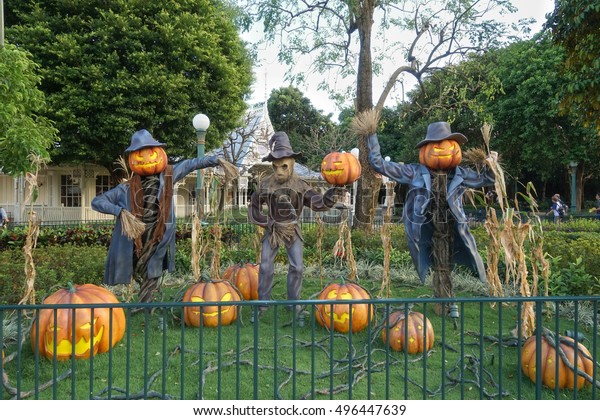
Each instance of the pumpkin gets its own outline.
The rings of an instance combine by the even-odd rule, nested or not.
[[[87,304],[118,303],[118,299],[108,289],[92,284],[75,285],[71,284],[66,288],[62,289],[47,297],[42,304],[75,304],[79,306],[74,310],[70,308],[44,309],[39,310],[39,317],[34,320],[30,332],[31,343],[33,351],[39,351],[40,355],[51,359],[55,356],[54,352],[56,347],[56,360],[67,360],[74,356],[78,358],[89,358],[91,354],[103,353],[108,351],[123,337],[126,327],[126,321],[123,308],[98,307],[92,308],[84,306]]]
[[[382,331],[382,341],[387,344],[389,330],[389,344],[390,348],[396,351],[403,351],[405,347],[405,343],[407,343],[407,353],[412,354],[416,354],[430,350],[433,346],[435,340],[433,327],[431,323],[422,313],[414,311],[409,311],[407,317],[408,321],[405,326],[405,311],[398,311],[390,314],[386,323]],[[408,340],[405,339],[405,332],[408,336]]]
[[[259,283],[258,278],[259,268],[259,264],[245,263],[247,264],[239,263],[228,267],[223,274],[223,279],[232,282],[239,291],[245,300],[258,300],[258,289]]]
[[[158,146],[154,146],[152,147],[145,147],[141,149],[130,152],[128,159],[128,163],[131,170],[136,174],[143,176],[155,175],[163,172],[168,164],[167,155],[163,148]]]
[[[215,302],[219,303],[228,302],[236,302],[241,300],[240,294],[232,285],[229,281],[223,280],[209,280],[197,282],[190,286],[186,291],[183,298],[183,302]],[[220,325],[229,325],[237,319],[237,305],[208,305],[206,306],[188,306],[184,307],[184,323],[189,326],[199,327],[201,321],[203,326],[212,327],[217,327],[220,319]]]
[[[577,380],[575,381],[575,373],[564,362],[561,356],[556,351],[555,346],[549,343],[544,333],[541,338],[541,376],[543,385],[554,389],[557,385],[560,390],[564,388],[573,389],[577,381],[577,390],[581,388],[586,384],[586,379],[578,375]],[[560,336],[559,347],[565,354],[568,361],[574,366],[575,344],[576,342],[579,349],[577,359],[577,367],[578,371],[586,373],[591,376],[593,375],[593,363],[588,349],[582,344],[574,341],[571,337]],[[521,350],[522,358],[521,364],[523,372],[527,376],[535,383],[536,379],[536,336],[534,335],[525,340]],[[556,375],[556,361],[558,361],[558,378]]]
[[[343,333],[350,331],[350,318],[352,321],[352,333],[359,332],[368,326],[369,320],[374,320],[374,309],[373,305],[365,303],[358,303],[348,304],[340,303],[330,304],[325,303],[316,305],[315,313],[317,322],[322,326],[328,329],[332,327],[331,322],[333,317],[333,330]],[[349,282],[347,283],[330,283],[319,293],[318,300],[359,300],[370,299],[370,294],[362,287],[355,283]]]
[[[330,184],[340,186],[351,184],[359,178],[361,174],[361,165],[357,158],[352,153],[344,152],[332,152],[325,156],[321,164],[321,173],[324,179]]]
[[[419,152],[419,159],[420,163],[433,170],[447,170],[455,168],[459,165],[462,159],[462,152],[459,143],[451,139],[447,139],[439,141],[427,143],[420,147]]]

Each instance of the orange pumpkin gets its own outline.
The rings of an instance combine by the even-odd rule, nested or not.
[[[324,179],[330,184],[338,186],[342,186],[350,184],[357,180],[361,174],[361,165],[357,158],[352,153],[344,152],[332,152],[325,156],[321,165],[321,173]]]
[[[374,319],[374,306],[366,303],[353,303],[352,305],[341,303],[329,304],[325,303],[316,305],[316,319],[319,324],[328,329],[332,327],[331,322],[333,317],[333,330],[343,333],[350,331],[350,319],[352,323],[352,333],[358,332],[364,329],[368,326],[369,321]],[[362,300],[371,298],[369,293],[362,287],[355,283],[347,282],[349,283],[332,283],[326,286],[321,292],[318,297],[319,300]]]
[[[577,389],[581,388],[587,383],[586,379],[578,375],[576,381],[574,371],[569,368],[563,361],[560,355],[556,352],[556,348],[550,344],[544,335],[542,335],[541,342],[541,376],[543,385],[553,389],[557,386],[560,389],[566,388],[572,390],[577,382]],[[521,353],[522,357],[521,363],[523,372],[527,376],[534,382],[536,381],[536,337],[535,335],[528,338],[523,344]],[[588,349],[582,343],[577,343],[578,348],[577,367],[578,371],[586,373],[592,377],[594,366]],[[574,366],[575,354],[575,342],[572,338],[564,336],[559,336],[561,341],[558,346],[565,354],[570,363]],[[558,360],[558,378],[556,375],[556,363]]]
[[[131,170],[135,173],[141,176],[148,176],[162,173],[166,167],[168,163],[167,155],[163,148],[158,146],[151,147],[145,147],[141,149],[130,152],[128,159],[128,163]]]
[[[259,283],[258,278],[259,268],[259,264],[245,263],[247,264],[239,263],[228,267],[223,274],[223,279],[232,282],[242,295],[245,300],[258,300],[258,289]]]
[[[77,304],[77,308],[40,309],[38,318],[33,322],[30,332],[31,343],[34,353],[37,349],[40,355],[49,358],[54,358],[55,344],[56,337],[56,360],[69,360],[73,355],[73,349],[75,358],[89,358],[91,354],[107,352],[123,337],[126,327],[126,322],[123,308],[97,307],[91,308],[84,305],[107,303],[118,303],[118,299],[108,289],[92,284],[71,285],[56,292],[45,299],[42,304]]]
[[[433,170],[446,170],[456,168],[460,163],[462,159],[462,152],[459,143],[451,139],[447,139],[439,141],[427,143],[420,147],[419,152],[419,159],[420,163]]]
[[[391,313],[382,331],[382,341],[387,344],[387,331],[389,331],[389,342],[390,348],[396,351],[403,351],[406,345],[408,354],[416,354],[421,353],[425,350],[430,350],[433,346],[435,339],[433,326],[429,320],[420,312],[408,311],[408,321],[405,326],[405,311],[398,311]],[[407,332],[408,340],[405,339],[405,332]]]
[[[229,281],[221,280],[210,280],[196,282],[187,289],[183,298],[183,302],[215,302],[217,303],[236,302],[241,300],[239,293],[231,284]],[[188,306],[184,307],[184,323],[189,326],[199,327],[201,321],[204,326],[211,327],[217,327],[220,319],[220,325],[229,325],[237,319],[237,305],[220,305],[194,306]]]

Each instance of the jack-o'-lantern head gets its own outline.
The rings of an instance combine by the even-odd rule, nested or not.
[[[186,306],[184,309],[184,321],[186,325],[197,327],[201,325],[209,327],[216,327],[219,325],[229,325],[237,319],[237,306],[224,304],[231,302],[233,303],[241,300],[240,294],[234,286],[228,281],[209,280],[196,282],[188,288],[183,297],[183,302],[208,303],[215,303],[217,304],[198,306]]]
[[[126,322],[123,308],[99,307],[91,308],[85,304],[111,304],[118,303],[117,298],[108,290],[92,284],[71,285],[67,288],[62,289],[49,296],[44,300],[43,304],[75,304],[82,305],[74,310],[70,308],[48,309],[40,310],[39,317],[33,323],[30,331],[32,348],[34,352],[38,350],[40,355],[49,358],[56,356],[57,360],[67,360],[74,356],[76,358],[89,358],[91,354],[101,353],[109,351],[124,335]]]
[[[416,147],[419,149],[419,157],[420,163],[433,170],[449,170],[455,168],[460,164],[462,157],[461,144],[465,143],[467,139],[462,133],[452,133],[449,123],[445,122],[437,122],[429,125],[428,128],[426,138],[418,143]]]
[[[321,164],[321,173],[325,180],[332,185],[341,186],[351,184],[359,178],[361,174],[361,165],[359,161],[352,153],[342,152],[333,152],[326,155]]]
[[[128,159],[129,168],[136,174],[143,176],[155,175],[164,171],[168,163],[166,154],[163,148],[166,144],[157,142],[147,130],[139,130],[131,137],[131,146],[125,150],[130,153]]]
[[[315,320],[322,326],[343,333],[350,331],[354,333],[362,330],[368,326],[370,322],[374,320],[374,306],[366,303],[359,303],[347,304],[341,303],[329,304],[325,303],[323,304],[317,304],[315,311],[316,315]],[[330,300],[334,301],[345,300],[361,300],[370,299],[369,293],[359,285],[355,283],[347,282],[349,283],[331,283],[324,288],[319,295],[318,300]]]

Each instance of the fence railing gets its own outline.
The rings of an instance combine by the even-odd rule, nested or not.
[[[397,299],[210,302],[180,302],[67,305],[0,305],[0,342],[4,342],[0,399],[308,399],[600,399],[599,321],[600,297],[516,298]],[[535,315],[535,333],[526,343],[520,318],[531,309]],[[288,310],[289,305],[297,305],[302,311]]]

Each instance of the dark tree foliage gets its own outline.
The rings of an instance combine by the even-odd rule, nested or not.
[[[252,80],[251,61],[233,23],[232,11],[221,2],[202,0],[177,1],[173,0],[142,1],[138,0],[84,1],[43,1],[28,0],[7,3],[7,40],[31,52],[34,61],[40,65],[41,89],[46,95],[48,104],[46,116],[54,121],[61,138],[52,153],[53,162],[92,163],[110,167],[129,144],[131,135],[136,129],[147,128],[160,141],[167,143],[169,157],[174,158],[194,156],[196,137],[191,122],[193,116],[201,111],[212,119],[207,140],[207,149],[220,144],[245,110],[245,99],[249,94]]]

